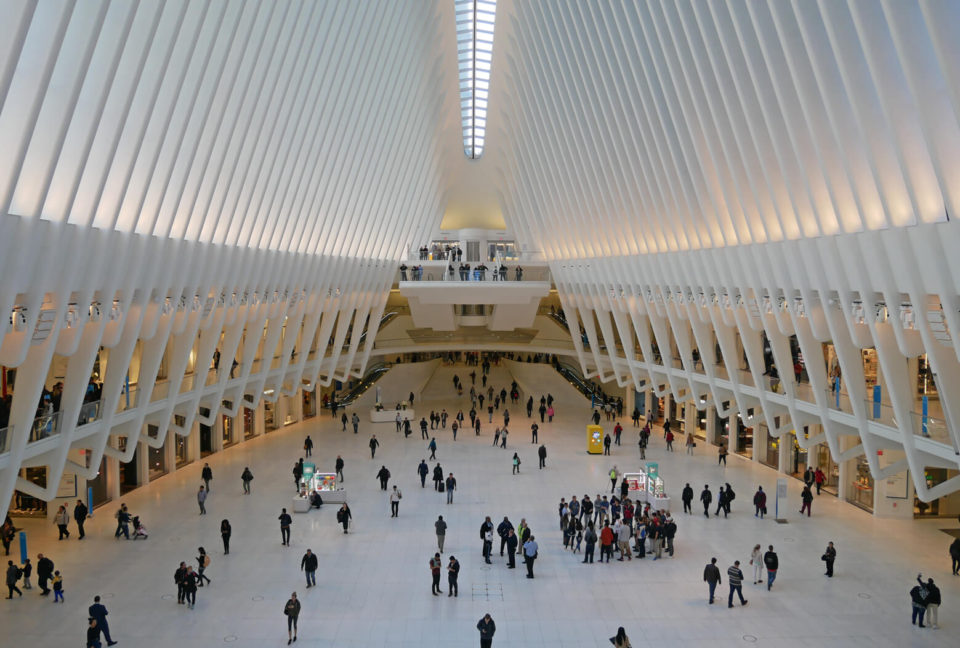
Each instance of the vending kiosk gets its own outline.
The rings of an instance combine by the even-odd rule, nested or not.
[[[590,454],[603,454],[603,443],[604,431],[601,425],[588,425],[586,429],[587,431],[587,452]]]

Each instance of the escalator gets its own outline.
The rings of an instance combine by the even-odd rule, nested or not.
[[[592,399],[597,390],[592,382],[585,379],[579,369],[565,362],[556,362],[554,367],[558,373],[562,376],[576,389],[587,398]]]
[[[384,363],[379,363],[370,367],[359,382],[350,389],[337,397],[337,406],[342,408],[351,406],[358,399],[378,380],[390,369]]]
[[[398,316],[399,312],[390,312],[383,315],[380,320],[377,330],[378,333],[381,330],[390,322]],[[360,337],[358,344],[362,346],[366,340],[367,334],[367,330],[365,330]]]

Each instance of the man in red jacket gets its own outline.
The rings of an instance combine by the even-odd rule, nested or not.
[[[605,554],[607,558],[606,562],[609,563],[612,553],[614,538],[613,530],[609,527],[609,522],[605,522],[600,535],[601,545],[601,555],[600,562],[602,562]]]

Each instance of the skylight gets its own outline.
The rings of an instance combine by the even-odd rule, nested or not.
[[[490,80],[496,0],[455,0],[456,14],[461,111],[464,151],[468,158],[477,159],[482,155],[484,143]]]

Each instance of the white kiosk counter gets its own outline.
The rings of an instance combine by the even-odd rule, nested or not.
[[[398,412],[402,422],[406,417],[413,425],[416,416],[415,412],[412,408],[402,409],[384,409],[378,410],[374,408],[369,411],[370,421],[376,423],[395,423]]]

